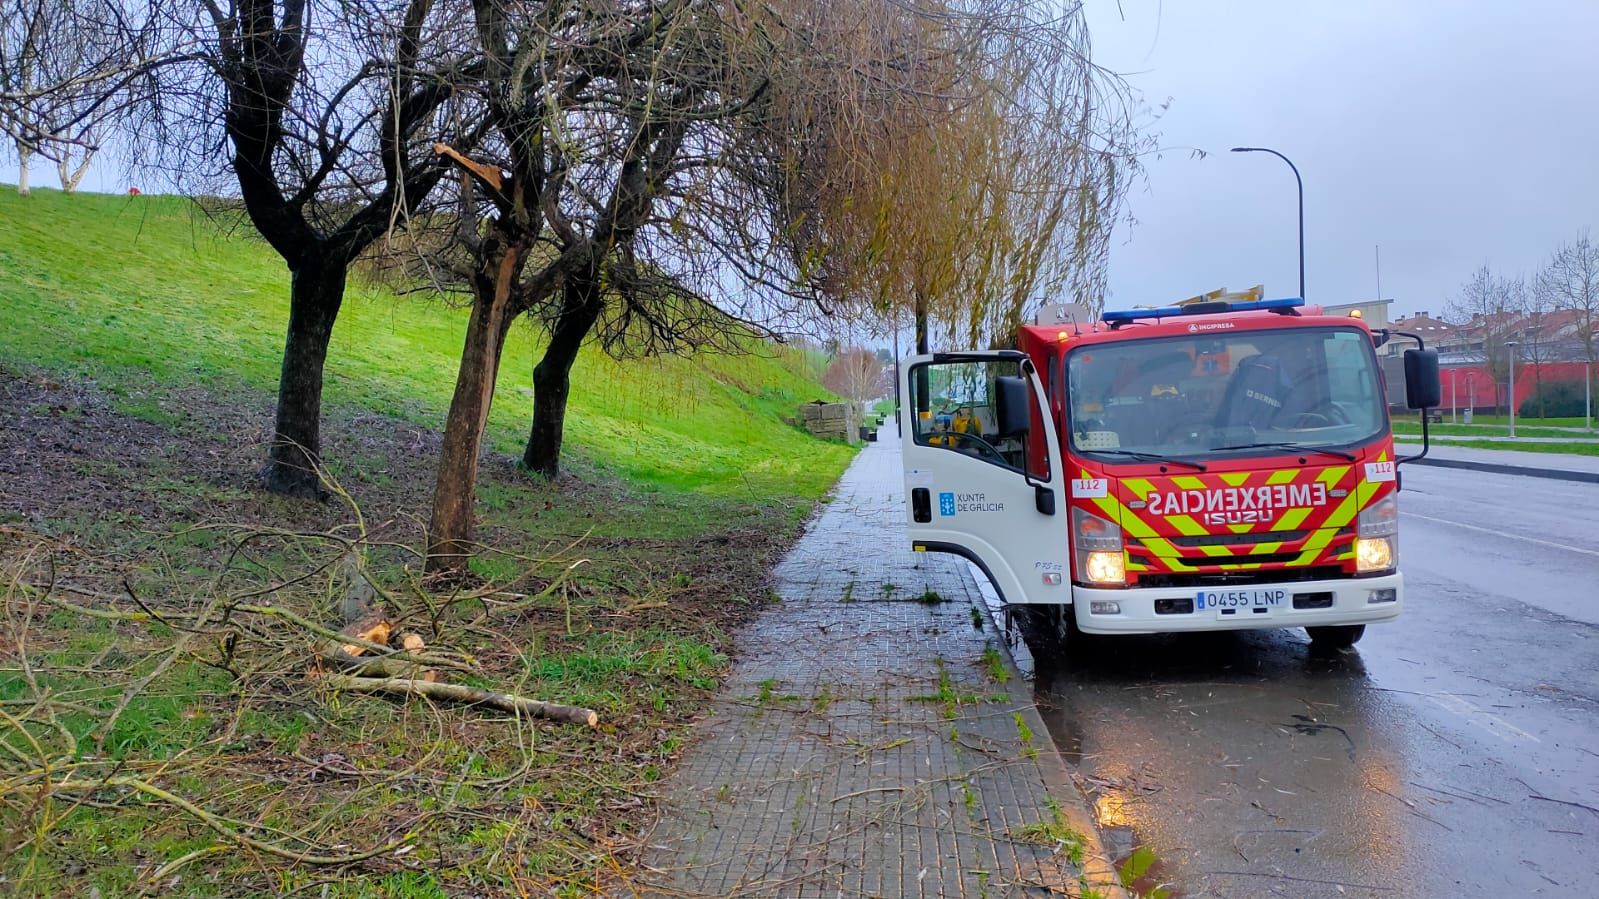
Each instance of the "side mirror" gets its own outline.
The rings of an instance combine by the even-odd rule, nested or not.
[[[1018,436],[1027,433],[1030,427],[1031,417],[1027,383],[1022,376],[1001,376],[996,378],[995,412],[997,421],[998,438],[1004,438]]]
[[[1441,405],[1441,388],[1438,355],[1435,350],[1411,349],[1404,352],[1403,357],[1407,406],[1412,409],[1426,409]]]

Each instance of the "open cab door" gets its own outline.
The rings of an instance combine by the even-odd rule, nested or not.
[[[1051,422],[1042,385],[1029,357],[1017,351],[924,354],[907,359],[901,370],[901,428],[908,532],[916,551],[947,552],[962,555],[982,569],[1007,604],[1065,604],[1070,602],[1067,508],[1058,435]]]

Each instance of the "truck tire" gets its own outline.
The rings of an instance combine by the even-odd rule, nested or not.
[[[1342,649],[1351,647],[1361,639],[1365,630],[1365,625],[1306,627],[1307,633],[1313,646],[1320,648]]]

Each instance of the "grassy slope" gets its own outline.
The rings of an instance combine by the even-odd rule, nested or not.
[[[24,199],[0,190],[0,358],[114,381],[148,376],[165,383],[196,381],[274,390],[287,312],[287,273],[279,257],[257,239],[223,235],[185,200],[165,197],[69,196],[41,190]],[[573,460],[650,486],[720,493],[747,491],[815,497],[836,477],[849,451],[814,441],[778,419],[818,393],[797,353],[739,357],[707,356],[616,363],[596,352],[586,352],[576,366],[567,436]],[[330,349],[325,403],[350,404],[439,427],[452,387],[467,315],[432,300],[404,299],[352,282]],[[490,444],[497,452],[518,453],[529,413],[528,385],[537,347],[529,329],[518,327],[509,342],[490,426]]]
[[[479,477],[483,536],[501,552],[479,560],[479,572],[511,586],[535,586],[563,563],[560,548],[587,533],[579,589],[491,618],[514,642],[477,625],[487,608],[452,606],[437,643],[472,653],[490,684],[597,708],[600,730],[527,726],[537,745],[511,738],[519,731],[477,711],[321,695],[302,677],[228,678],[198,662],[178,664],[134,700],[109,736],[106,756],[134,771],[166,771],[161,781],[204,806],[247,821],[265,815],[286,830],[312,826],[325,844],[367,846],[399,822],[432,813],[409,858],[433,873],[397,870],[389,863],[333,872],[232,852],[189,865],[177,895],[260,895],[335,880],[326,894],[339,897],[586,894],[649,821],[634,799],[673,759],[697,708],[725,668],[725,630],[759,605],[761,563],[851,457],[846,447],[814,440],[779,420],[817,392],[796,353],[765,357],[670,359],[617,365],[593,353],[579,361],[568,428],[569,458],[588,484],[542,485],[498,464]],[[343,509],[277,500],[240,487],[259,454],[244,426],[275,387],[287,300],[285,269],[270,249],[247,237],[224,237],[180,199],[0,194],[0,365],[68,373],[108,394],[113,414],[99,412],[73,388],[9,381],[32,397],[0,410],[0,450],[50,484],[1,482],[0,581],[25,568],[4,550],[33,545],[29,531],[70,540],[64,579],[118,585],[126,574],[142,595],[183,608],[217,574],[234,532],[184,529],[197,522],[262,523],[314,534],[345,525]],[[465,313],[352,284],[329,357],[327,408],[365,409],[437,428],[449,400]],[[155,860],[170,861],[218,841],[184,816],[154,805],[102,811],[83,807],[62,820],[18,895],[128,895]],[[156,656],[173,634],[38,610],[19,612],[0,600],[0,620],[29,620],[27,649],[47,670],[44,687],[105,713],[145,665],[141,652],[107,663],[106,647],[142,646]],[[329,431],[350,439],[333,467],[373,508],[424,510],[432,461],[389,428],[340,413]],[[534,342],[520,329],[511,342],[489,434],[497,452],[518,453],[526,422]],[[228,584],[288,584],[330,552],[314,540],[257,548],[247,568],[234,564]],[[421,771],[430,781],[396,779],[393,792],[357,779],[332,786],[308,777],[290,757],[317,758],[345,753],[373,771]],[[328,598],[315,586],[274,592],[275,601],[313,616],[328,614]],[[275,672],[273,643],[242,641],[239,658]],[[14,665],[0,661],[0,702],[29,695]],[[241,396],[242,406],[187,418],[181,405],[197,395],[214,406]],[[378,538],[415,542],[418,523],[399,515]],[[376,573],[405,598],[403,573],[384,556]],[[468,767],[495,787],[458,786]],[[564,775],[571,758],[585,759],[586,779]],[[0,861],[0,879],[25,866],[20,856]],[[96,719],[65,721],[79,739]]]

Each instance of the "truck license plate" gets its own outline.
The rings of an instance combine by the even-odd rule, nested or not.
[[[1196,598],[1196,611],[1209,609],[1214,611],[1217,617],[1223,619],[1247,616],[1268,616],[1271,611],[1284,605],[1289,593],[1284,589],[1240,589],[1236,590],[1206,590],[1198,592]]]

